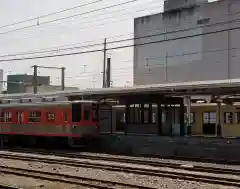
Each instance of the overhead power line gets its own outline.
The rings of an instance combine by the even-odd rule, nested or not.
[[[211,24],[208,24],[203,26],[191,27],[183,29],[174,30],[170,31],[157,33],[143,36],[140,36],[132,38],[128,38],[119,40],[111,41],[107,43],[108,45],[111,44],[123,42],[135,40],[140,39],[148,38],[153,37],[170,34],[181,32],[184,32],[197,29],[203,28],[207,28],[220,25],[234,23],[238,21],[240,21],[240,19],[233,19],[235,20],[226,21],[222,21]],[[5,57],[23,55],[35,54],[44,53],[55,53],[60,51],[71,50],[77,49],[94,47],[99,46],[104,44],[102,43],[94,43],[96,44],[87,45],[77,46],[66,48],[62,48],[54,47],[57,49],[45,50],[39,51],[25,52],[13,54],[1,55],[0,57]],[[238,14],[240,13],[240,12],[235,13]],[[110,50],[112,49],[107,49]]]
[[[104,1],[105,0],[97,0],[95,1],[83,4],[69,8],[65,9],[55,12],[54,12],[47,14],[32,18],[24,20],[17,22],[16,22],[9,24],[0,26],[0,29],[5,28],[7,27],[16,25],[32,21],[37,20],[41,18],[43,18],[57,14],[71,10],[72,10],[83,7],[94,4]]]
[[[47,21],[39,23],[39,25],[35,24],[19,28],[11,30],[5,31],[6,32],[1,32],[0,35],[10,33],[17,31],[18,31],[34,27],[41,25],[42,25],[54,22],[63,20],[79,16],[95,12],[108,9],[111,8],[123,5],[131,3],[138,1],[139,0],[132,0],[130,1],[125,2],[117,4],[116,4],[109,6],[97,9],[91,10],[92,11],[87,11],[82,13],[76,14],[73,15],[60,18]]]
[[[190,35],[168,39],[154,41],[142,43],[130,45],[125,45],[116,47],[108,48],[105,50],[110,50],[121,49],[130,47],[141,46],[151,44],[159,43],[169,41],[178,40],[182,39],[195,37],[207,35],[224,32],[229,31],[236,30],[240,29],[240,27],[234,27],[232,28],[219,30],[197,34]],[[69,56],[83,54],[89,53],[100,52],[104,50],[102,49],[96,49],[98,50],[83,51],[71,53],[66,53],[54,55],[39,56],[31,57],[18,58],[6,59],[1,59],[0,62],[17,61],[24,60],[41,59],[55,57]],[[134,38],[130,39],[133,40]]]

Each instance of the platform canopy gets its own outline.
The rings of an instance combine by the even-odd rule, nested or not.
[[[144,85],[128,87],[123,87],[101,88],[87,89],[68,91],[60,91],[34,94],[32,93],[10,94],[6,94],[0,95],[0,99],[4,99],[6,98],[10,99],[19,98],[25,98],[29,97],[33,98],[45,96],[57,96],[55,95],[64,96],[71,96],[94,97],[102,97],[100,98],[109,97],[115,97],[124,95],[137,94],[149,94],[149,93],[153,94],[174,95],[182,96],[183,95],[231,95],[240,94],[240,79],[233,79],[229,80],[222,80],[200,81],[175,83],[161,84]]]

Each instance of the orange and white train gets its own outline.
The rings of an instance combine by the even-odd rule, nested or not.
[[[25,103],[21,99],[14,102],[10,102],[4,103],[0,100],[0,141],[2,147],[5,143],[20,142],[25,142],[28,144],[49,144],[56,143],[73,147],[83,145],[87,141],[95,141],[91,139],[95,139],[98,138],[99,128],[98,110],[99,106],[98,102],[94,101],[78,100],[80,101],[57,101],[53,98],[51,101],[47,101],[43,98],[40,102],[34,102],[30,99]]]

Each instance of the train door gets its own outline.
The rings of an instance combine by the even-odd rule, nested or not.
[[[72,106],[72,122],[75,123],[79,123],[81,120],[82,104],[80,103],[73,103]]]
[[[111,133],[113,132],[112,123],[112,106],[108,104],[101,104],[99,108],[99,127],[100,133],[105,134]]]
[[[204,112],[203,115],[203,134],[210,135],[215,135],[216,118],[216,112]]]

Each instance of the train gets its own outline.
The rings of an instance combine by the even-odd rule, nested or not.
[[[46,100],[46,98],[43,98],[39,101],[34,103],[32,99],[28,99],[27,102],[23,102],[23,99],[11,101],[6,99],[7,102],[0,101],[0,146],[22,144],[26,145],[45,146],[58,145],[71,147],[71,148],[83,146],[87,143],[95,143],[99,137],[99,117],[98,119],[99,111],[99,104],[97,101],[85,100],[78,100],[72,101],[64,100],[58,101],[54,98]]]

